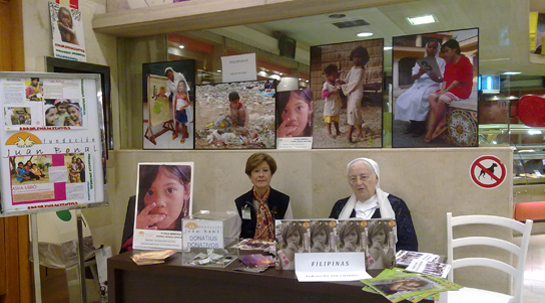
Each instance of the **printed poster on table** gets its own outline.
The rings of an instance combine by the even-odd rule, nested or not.
[[[0,168],[2,184],[2,215],[34,212],[46,208],[74,208],[104,201],[104,182],[102,154],[103,148],[101,110],[97,97],[100,88],[99,75],[37,73],[0,73],[0,101],[3,115],[0,116],[0,130],[2,138]]]
[[[86,62],[86,56],[84,34],[82,18],[82,13],[77,9],[72,8],[57,3],[49,2],[49,8],[51,28],[53,48],[54,56],[60,58],[71,60]]]
[[[173,249],[182,250],[182,219],[189,216],[192,212],[193,191],[192,184],[194,166],[192,162],[181,162],[177,163],[138,163],[137,191],[136,196],[133,241],[133,248],[148,250]]]

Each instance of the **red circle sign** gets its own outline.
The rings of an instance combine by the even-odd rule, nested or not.
[[[471,177],[475,184],[481,187],[486,188],[493,188],[498,186],[502,184],[505,179],[506,175],[506,170],[505,165],[501,163],[500,159],[494,156],[483,156],[476,159],[471,166],[470,173]]]

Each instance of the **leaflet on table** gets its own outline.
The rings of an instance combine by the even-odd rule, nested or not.
[[[0,98],[3,104],[3,125],[5,130],[19,131],[84,129],[88,128],[87,120],[86,97],[96,98],[86,91],[83,79],[51,79],[29,78],[2,78],[0,82]]]
[[[402,269],[397,268],[386,269],[375,278],[362,280],[367,286],[362,289],[365,291],[369,291],[380,294],[392,302],[398,302],[406,299],[411,301],[416,302],[434,295],[440,292],[460,289],[459,285],[442,278],[418,274],[412,273],[404,273]]]
[[[409,265],[405,270],[409,272],[421,273],[425,274],[439,277],[446,278],[452,266],[444,263],[431,262],[415,259]]]
[[[2,179],[11,181],[2,183],[4,192],[10,193],[10,198],[3,201],[4,211],[22,211],[39,208],[68,206],[85,204],[94,202],[96,197],[93,172],[95,160],[90,152],[92,147],[88,145],[59,145],[52,147],[41,145],[35,149],[29,149],[32,153],[12,155],[2,158],[4,169],[1,173]]]
[[[417,260],[429,262],[439,262],[440,256],[434,254],[421,252],[409,251],[405,250],[401,250],[396,253],[396,265],[402,267],[407,267],[413,260]]]

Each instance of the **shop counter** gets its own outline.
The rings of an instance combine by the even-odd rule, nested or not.
[[[130,251],[108,259],[108,292],[109,302],[149,302],[211,302],[215,303],[226,302],[235,302],[239,303],[252,302],[269,302],[273,303],[286,302],[310,303],[329,302],[362,302],[371,303],[376,302],[389,303],[383,296],[362,291],[363,284],[359,281],[353,282],[298,282],[293,271],[269,269],[262,273],[251,273],[232,270],[240,261],[235,261],[226,268],[210,268],[182,266],[182,255],[178,253],[168,258],[166,264],[137,266],[130,258],[134,252]],[[380,269],[368,272],[373,276],[379,275]]]

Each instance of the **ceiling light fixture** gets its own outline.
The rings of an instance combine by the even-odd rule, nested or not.
[[[502,73],[504,75],[517,75],[521,74],[521,72],[509,71]]]
[[[181,49],[184,49],[185,46],[180,44],[178,47]]]
[[[393,49],[393,47],[391,46],[386,46],[382,49],[385,51],[388,51]]]
[[[435,16],[433,15],[423,15],[425,16],[411,17],[407,17],[407,20],[413,25],[417,25],[433,23],[437,22],[437,20]]]
[[[373,33],[369,32],[360,32],[362,33],[358,33],[357,36],[360,37],[368,37],[373,35]]]

